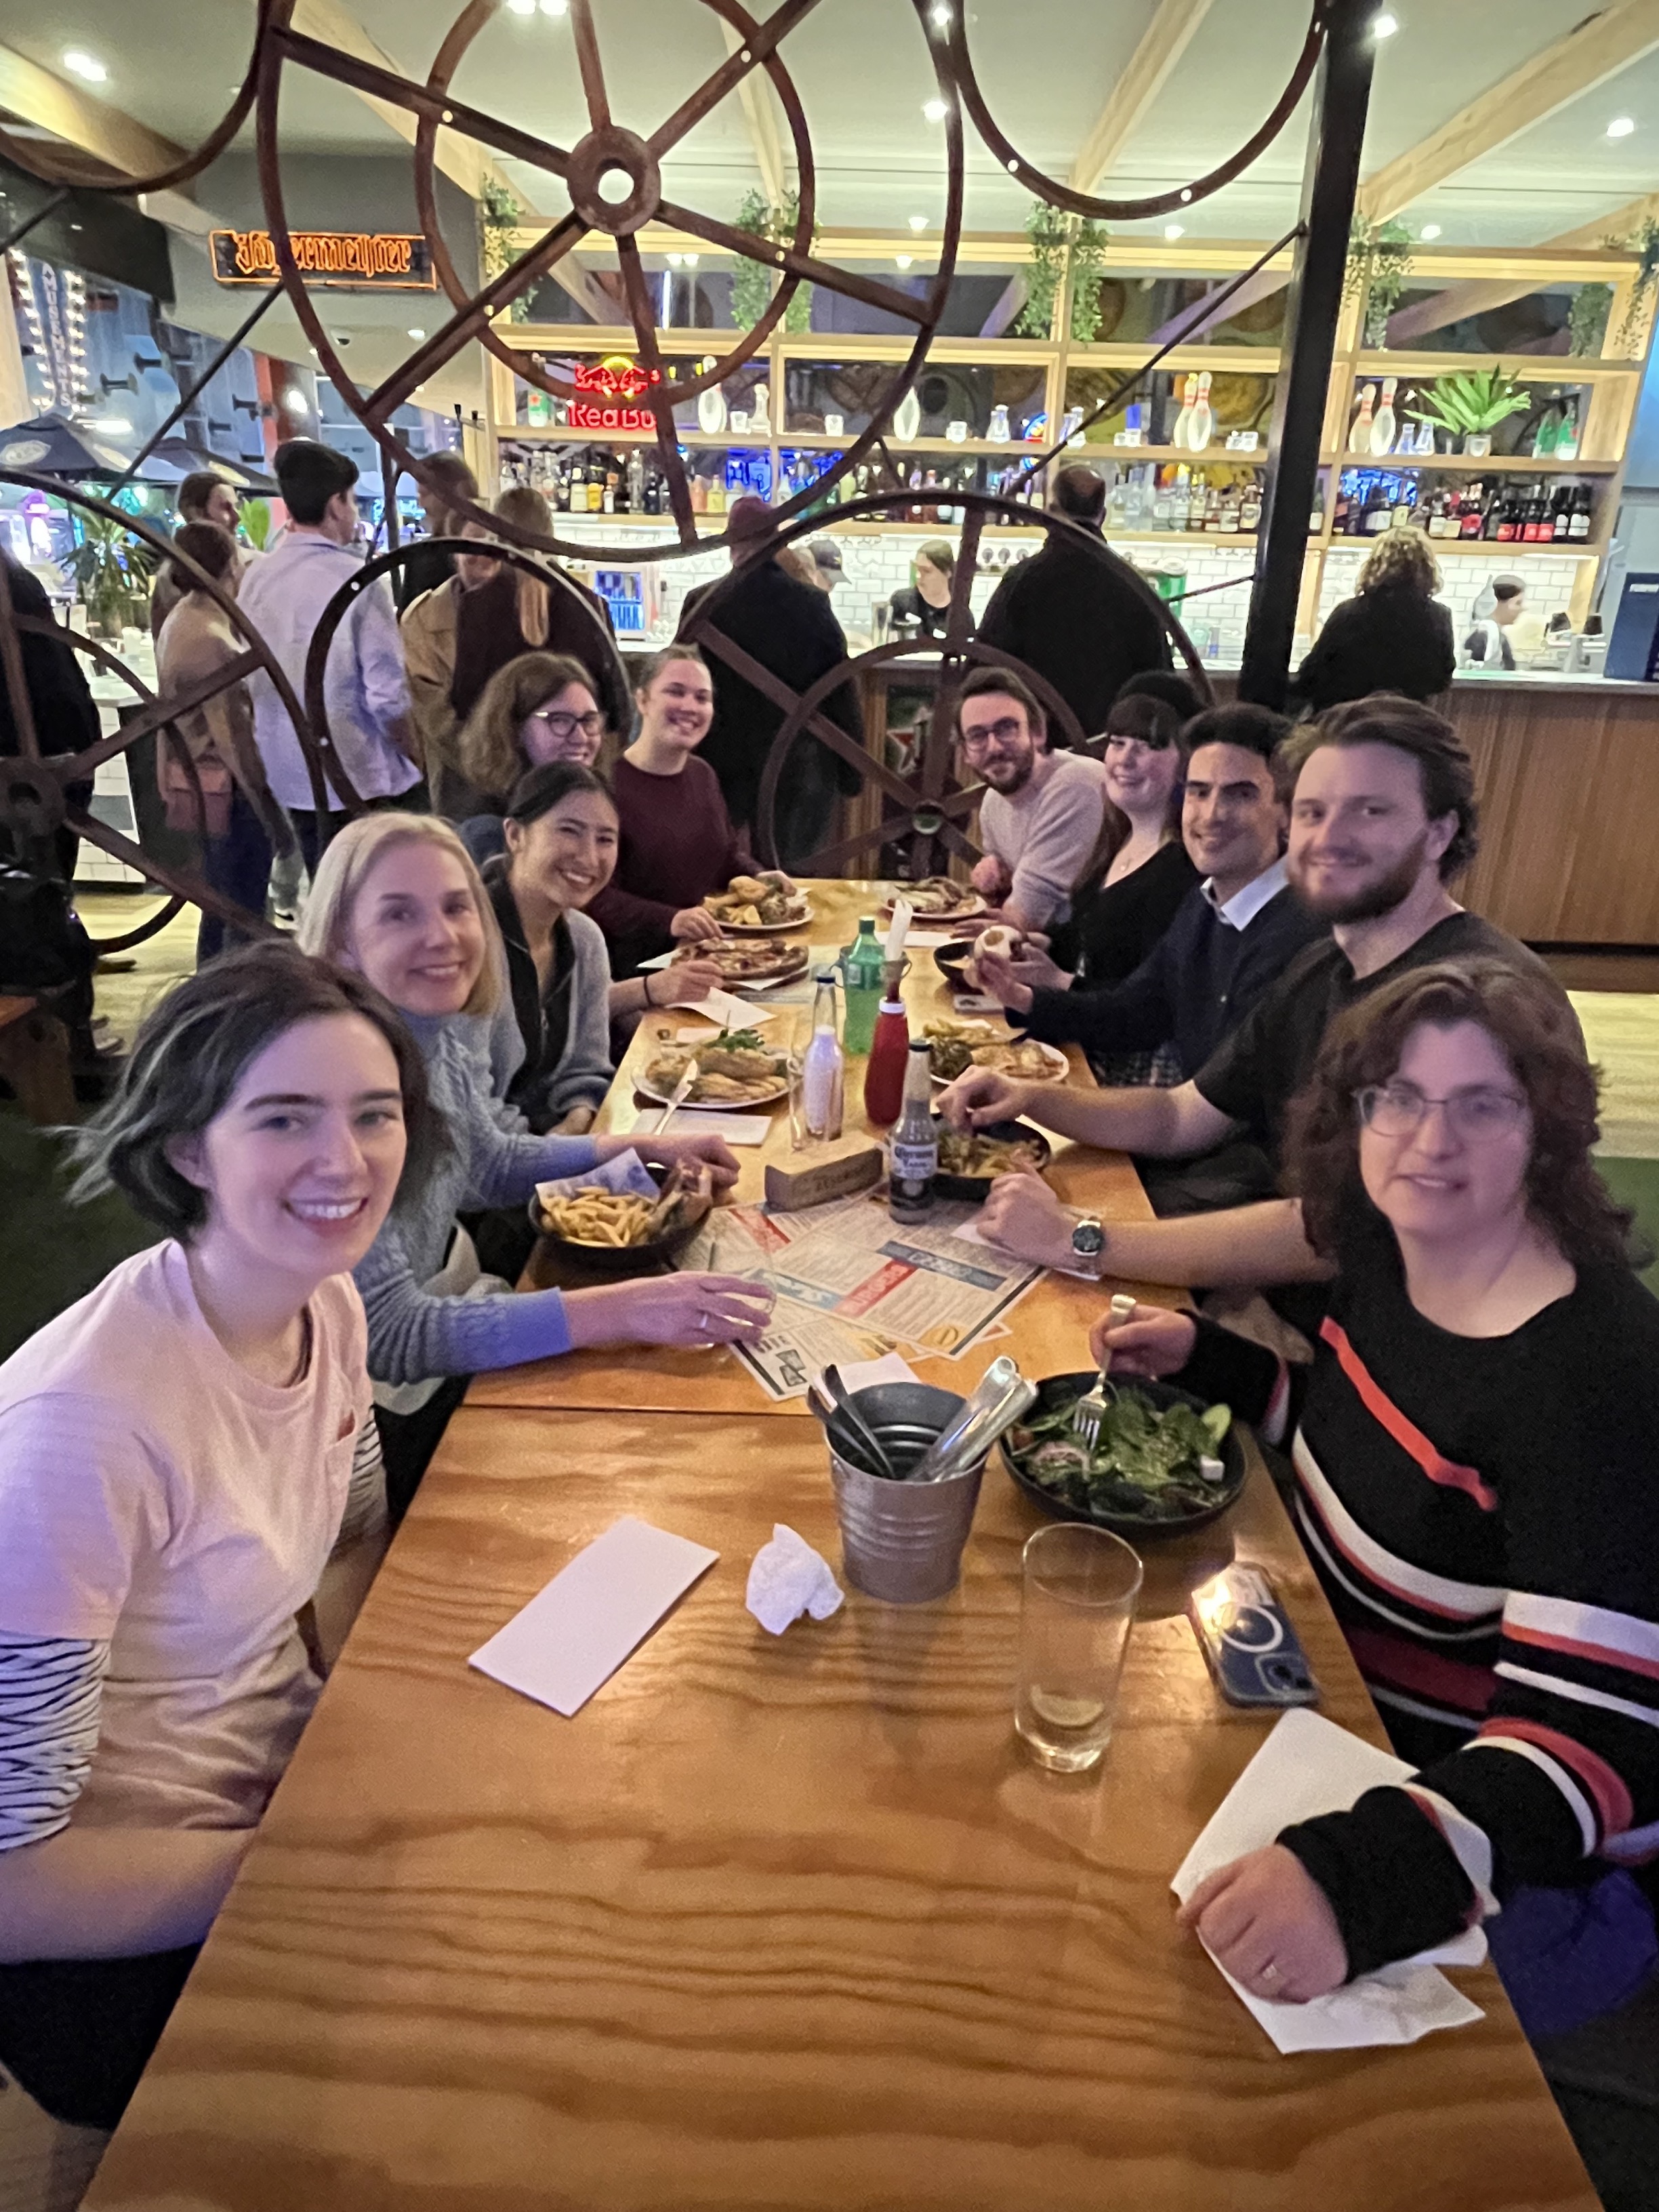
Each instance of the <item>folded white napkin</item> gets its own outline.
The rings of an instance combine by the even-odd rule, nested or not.
[[[773,1018],[771,1010],[757,1006],[718,988],[699,1000],[684,997],[670,1003],[671,1010],[696,1011],[728,1030],[759,1026]],[[679,1030],[680,1040],[708,1040],[709,1033],[707,1030]]]
[[[745,1600],[746,1607],[769,1632],[777,1636],[805,1613],[818,1621],[829,1618],[842,1605],[844,1595],[826,1560],[787,1524],[775,1524],[772,1539],[757,1553],[749,1573]]]
[[[1283,1827],[1321,1814],[1349,1809],[1367,1790],[1407,1779],[1414,1769],[1305,1707],[1285,1711],[1188,1852],[1170,1885],[1183,1903],[1210,1874],[1273,1842]],[[1307,2004],[1264,2000],[1219,1970],[1282,2053],[1413,2043],[1434,2030],[1470,2024],[1483,2014],[1436,1970],[1436,1963],[1475,1966],[1486,1957],[1486,1937],[1477,1927],[1430,1951],[1372,1972]]]

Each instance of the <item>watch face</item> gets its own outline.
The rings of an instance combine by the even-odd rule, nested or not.
[[[1080,1255],[1091,1257],[1097,1255],[1103,1250],[1105,1240],[1103,1227],[1097,1222],[1084,1222],[1076,1225],[1073,1231],[1071,1241],[1073,1250]]]

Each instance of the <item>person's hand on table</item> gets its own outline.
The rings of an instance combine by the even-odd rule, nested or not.
[[[997,1121],[1019,1118],[1025,1111],[1031,1086],[1015,1081],[992,1070],[971,1067],[942,1090],[936,1103],[939,1112],[952,1127],[975,1129]]]
[[[645,994],[647,1007],[659,1008],[681,1001],[702,1002],[714,990],[723,988],[725,978],[717,963],[695,954],[674,961],[666,969],[653,971],[645,978]],[[668,978],[661,996],[653,996],[652,986],[657,974]]]
[[[1180,1924],[1195,1930],[1218,1963],[1254,1995],[1275,2001],[1307,2002],[1340,1987],[1348,1978],[1347,1955],[1334,1913],[1324,1893],[1292,1852],[1277,1843],[1247,1855],[1206,1879],[1179,1911]]]
[[[676,942],[689,943],[716,940],[722,935],[720,926],[716,917],[702,907],[692,907],[676,912],[670,924],[670,934]]]
[[[975,864],[971,872],[969,879],[973,888],[987,899],[1000,900],[1012,889],[1012,877],[1003,862],[993,855],[986,854]]]
[[[1067,1210],[1038,1175],[1027,1171],[997,1176],[981,1212],[978,1226],[988,1243],[1036,1264],[1062,1268],[1079,1265],[1071,1239],[1077,1216]]]
[[[637,1135],[624,1140],[624,1147],[632,1146],[645,1162],[668,1167],[681,1162],[708,1165],[714,1187],[718,1189],[728,1188],[738,1181],[741,1164],[723,1139],[709,1133],[659,1138]]]
[[[601,1345],[650,1344],[684,1348],[708,1348],[719,1343],[756,1343],[765,1332],[775,1299],[770,1286],[740,1277],[695,1272],[567,1293],[563,1303],[573,1349]]]
[[[1190,1358],[1196,1340],[1196,1326],[1191,1316],[1159,1307],[1136,1304],[1128,1320],[1114,1325],[1109,1311],[1093,1324],[1089,1339],[1091,1353],[1097,1366],[1103,1364],[1109,1350],[1112,1373],[1158,1379],[1180,1370]]]

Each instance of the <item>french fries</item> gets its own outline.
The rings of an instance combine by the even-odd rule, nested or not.
[[[616,1194],[595,1188],[564,1196],[550,1195],[551,1185],[538,1186],[538,1207],[546,1230],[567,1242],[618,1249],[645,1242],[656,1201],[637,1194]]]

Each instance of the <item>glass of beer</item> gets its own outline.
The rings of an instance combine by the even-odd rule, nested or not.
[[[1143,1577],[1142,1561],[1128,1544],[1106,1530],[1079,1523],[1057,1523],[1036,1531],[1024,1546],[1020,1664],[1015,1715],[1016,1729],[1039,1763],[1057,1771],[1081,1771],[1098,1764],[1110,1739],[1126,1651]]]

